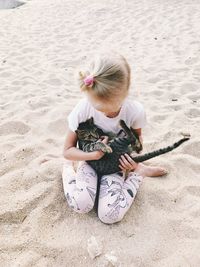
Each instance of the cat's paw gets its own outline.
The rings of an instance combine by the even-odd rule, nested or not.
[[[95,146],[96,151],[97,150],[100,150],[105,153],[112,153],[113,152],[111,147],[106,144],[101,142],[102,141],[98,141]]]
[[[107,145],[105,145],[105,146],[101,148],[102,152],[107,153],[112,153],[113,152],[111,147]]]

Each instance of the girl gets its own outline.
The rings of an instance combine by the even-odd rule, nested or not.
[[[65,142],[63,154],[65,161],[62,174],[64,191],[69,206],[75,211],[81,213],[88,213],[94,206],[97,189],[97,182],[98,178],[96,172],[87,164],[86,160],[99,160],[104,154],[102,151],[84,152],[77,148],[77,136],[75,132],[79,124],[92,116],[94,119],[94,123],[100,127],[105,131],[110,131],[118,133],[120,129],[118,123],[120,119],[124,120],[129,128],[131,125],[137,132],[142,143],[142,129],[146,123],[146,115],[143,107],[140,102],[127,99],[130,85],[130,67],[126,60],[123,56],[116,53],[111,53],[107,54],[103,53],[96,57],[85,71],[79,72],[79,82],[81,91],[85,93],[85,97],[81,99],[68,116],[68,132]],[[104,223],[111,224],[120,221],[124,216],[130,207],[136,195],[137,191],[145,176],[160,176],[166,174],[166,170],[160,167],[152,167],[139,163],[134,162],[127,154],[121,156],[119,162],[120,172],[109,175],[105,175],[101,177],[100,183],[98,205],[98,217]],[[121,172],[127,170],[131,170],[128,177],[125,181]],[[76,173],[73,165],[73,161],[79,161]],[[103,137],[102,142],[107,143],[107,137]]]

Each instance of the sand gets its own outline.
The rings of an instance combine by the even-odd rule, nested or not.
[[[59,267],[78,266],[164,267],[195,267],[200,266],[200,176],[200,144],[199,140],[200,124],[200,2],[196,0],[139,1],[135,0],[113,1],[32,0],[15,9],[0,10],[0,119],[0,156],[1,160],[0,175],[0,266],[40,267],[49,266]],[[82,96],[73,78],[75,68],[85,60],[89,59],[97,50],[108,47],[117,50],[125,56],[131,65],[132,75],[130,99],[136,99],[143,103],[147,112],[148,125],[143,129],[144,151],[150,151],[172,143],[182,137],[180,132],[190,132],[191,140],[172,152],[146,162],[149,165],[159,165],[167,168],[169,173],[166,177],[150,178],[146,177],[138,192],[133,205],[120,223],[109,225],[103,224],[92,210],[89,214],[77,214],[69,209],[63,191],[61,173],[63,161],[62,152],[67,126],[66,116]]]

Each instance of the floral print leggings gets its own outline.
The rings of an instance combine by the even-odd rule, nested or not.
[[[103,223],[110,224],[121,221],[124,216],[130,207],[136,195],[138,189],[144,178],[135,172],[130,172],[128,177],[124,182],[124,178],[122,176],[122,172],[112,174],[108,175],[103,175],[100,180],[99,188],[98,207],[97,212],[99,218]],[[76,173],[73,166],[72,161],[66,160],[63,165],[62,176],[64,192],[66,198],[69,206],[75,211],[79,213],[86,213],[92,210],[94,206],[97,191],[98,177],[96,173],[92,167],[88,165],[86,161],[79,161]]]

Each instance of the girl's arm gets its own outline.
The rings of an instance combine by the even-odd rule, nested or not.
[[[97,160],[103,156],[104,154],[104,153],[100,151],[86,152],[83,151],[76,147],[77,143],[77,134],[72,131],[69,128],[67,134],[64,145],[63,154],[64,158],[69,160],[76,161]]]

